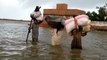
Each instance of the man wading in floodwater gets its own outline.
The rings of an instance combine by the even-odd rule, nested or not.
[[[41,12],[39,11],[41,7],[37,6],[36,6],[35,10],[30,14],[31,20],[31,25],[30,29],[32,29],[32,42],[38,42],[39,30],[39,24],[42,23],[43,18]]]

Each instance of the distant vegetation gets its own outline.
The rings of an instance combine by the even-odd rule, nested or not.
[[[100,7],[95,7],[98,9],[98,13],[94,12],[96,11],[91,12],[89,11],[86,13],[92,21],[107,21],[107,2],[104,6]]]

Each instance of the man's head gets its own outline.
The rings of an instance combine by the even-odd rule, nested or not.
[[[41,8],[40,6],[36,6],[35,11],[34,9],[35,13],[37,11],[39,11],[40,7]]]

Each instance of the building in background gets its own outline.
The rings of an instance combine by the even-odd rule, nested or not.
[[[61,16],[66,16],[66,17],[79,15],[84,14],[86,14],[86,12],[82,10],[78,9],[68,9],[68,5],[64,3],[61,3],[57,4],[57,5],[56,9],[44,9],[43,13],[44,17],[46,15],[54,15],[58,16],[56,15]],[[47,23],[45,22],[44,22],[39,26],[48,27]]]

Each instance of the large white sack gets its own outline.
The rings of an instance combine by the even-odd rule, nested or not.
[[[74,29],[75,27],[75,25],[74,18],[70,18],[70,19],[65,20],[65,26],[67,33],[68,33]]]
[[[86,15],[79,15],[74,18],[76,19],[79,26],[82,26],[90,24],[89,23],[89,17]]]
[[[85,26],[90,24],[91,22],[88,17],[87,15],[79,15],[74,18],[73,17],[69,19],[65,20],[65,27],[67,32],[69,33],[70,32],[75,28],[76,28],[75,25],[75,21],[73,20],[77,20],[78,27],[79,26]]]
[[[89,32],[91,29],[91,25],[87,25],[83,26],[83,32]]]
[[[32,12],[30,16],[34,16],[32,17],[34,18],[41,21],[43,20],[43,17],[40,11],[36,11],[38,12]]]
[[[41,15],[35,19],[38,19],[36,20],[42,21],[43,20],[43,16]]]
[[[41,13],[40,11],[34,12],[36,11],[33,12],[29,15],[33,15],[33,17],[37,18],[38,17],[42,14]]]

